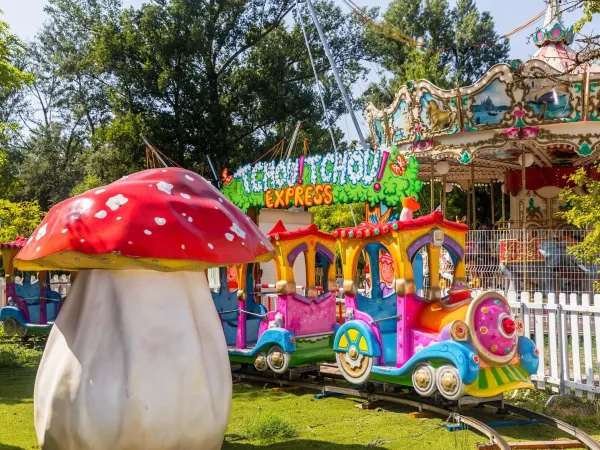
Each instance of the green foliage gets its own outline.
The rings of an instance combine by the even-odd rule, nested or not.
[[[354,203],[354,204],[322,206],[309,208],[309,212],[313,213],[314,222],[321,231],[332,233],[336,228],[354,227],[355,223],[354,219],[356,219],[356,224],[363,222],[365,217],[365,203]]]
[[[500,41],[491,15],[487,12],[480,12],[473,0],[458,0],[453,8],[447,0],[393,0],[381,18],[388,29],[398,30],[411,38],[423,43],[423,47],[402,43],[371,28],[367,31],[367,50],[370,57],[395,76],[392,80],[383,80],[380,86],[371,86],[365,98],[378,106],[390,104],[397,88],[411,80],[426,79],[443,88],[454,88],[457,82],[464,86],[472,84],[481,77],[494,65],[508,59],[510,46],[508,40]]]
[[[0,218],[1,222],[0,233],[0,242],[12,241],[17,236],[29,237],[37,227],[44,217],[45,213],[40,208],[36,202],[22,202],[16,203],[6,200],[0,199]]]
[[[260,415],[257,417],[248,418],[241,424],[239,433],[246,439],[251,440],[264,441],[283,440],[292,438],[297,436],[297,432],[293,426],[285,420],[277,416],[271,415],[264,416]]]
[[[38,349],[30,348],[18,342],[17,338],[6,342],[0,343],[0,368],[31,367],[37,367],[41,360],[43,350],[39,348]],[[6,339],[3,329],[0,321],[0,341]]]
[[[579,31],[588,23],[592,22],[593,15],[600,13],[600,0],[579,0],[578,3],[583,4],[583,9],[584,17],[579,21],[577,23],[575,27],[575,31]]]
[[[586,229],[590,230],[582,241],[569,247],[569,252],[577,258],[590,264],[596,264],[600,263],[600,182],[589,177],[586,173],[585,168],[580,168],[570,179],[575,185],[583,189],[588,195],[579,195],[575,192],[571,190],[562,190],[560,198],[566,202],[571,207],[558,213],[559,217],[564,219],[570,224],[582,229]],[[600,289],[600,284],[595,287]]]

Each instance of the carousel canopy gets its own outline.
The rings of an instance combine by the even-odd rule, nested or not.
[[[442,159],[451,163],[445,179],[449,182],[502,180],[510,170],[521,170],[521,155],[527,153],[533,156],[530,166],[543,168],[585,166],[595,161],[600,144],[600,67],[572,68],[574,52],[569,47],[574,37],[573,28],[564,26],[559,10],[558,0],[550,0],[544,26],[535,32],[535,42],[540,48],[533,59],[525,63],[516,60],[508,64],[498,64],[473,85],[444,90],[425,80],[410,82],[399,89],[392,104],[381,110],[370,104],[366,112],[374,146],[397,145],[403,155],[414,155],[420,162],[420,178],[427,180],[440,175],[435,169],[435,164]]]

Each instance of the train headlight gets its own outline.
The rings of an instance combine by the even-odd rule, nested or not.
[[[450,327],[450,335],[453,340],[461,342],[468,341],[469,339],[469,329],[466,323],[460,320],[455,320]]]

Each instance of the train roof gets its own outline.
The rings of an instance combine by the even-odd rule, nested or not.
[[[17,236],[14,241],[0,243],[0,249],[21,249],[27,242],[27,238],[19,236]]]
[[[384,235],[394,231],[407,230],[412,230],[433,225],[438,225],[455,230],[465,232],[469,232],[469,227],[464,224],[446,220],[441,212],[437,211],[432,214],[408,221],[399,221],[390,223],[382,224],[367,223],[363,222],[360,226],[356,227],[336,229],[334,233],[335,237],[350,239],[361,239],[367,237]]]
[[[286,241],[300,239],[311,236],[334,242],[336,241],[336,237],[332,234],[320,231],[316,225],[312,224],[306,227],[290,231],[287,230],[280,219],[275,225],[271,231],[267,233],[268,240],[282,241]]]

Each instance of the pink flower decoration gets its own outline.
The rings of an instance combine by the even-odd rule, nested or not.
[[[518,138],[519,136],[519,130],[516,128],[512,128],[510,129],[506,129],[503,131],[505,135],[509,138]]]
[[[516,109],[513,111],[513,115],[517,118],[521,118],[527,113],[523,110],[519,109]]]
[[[523,134],[525,138],[533,138],[537,136],[539,132],[539,128],[537,127],[525,127],[523,130]]]

